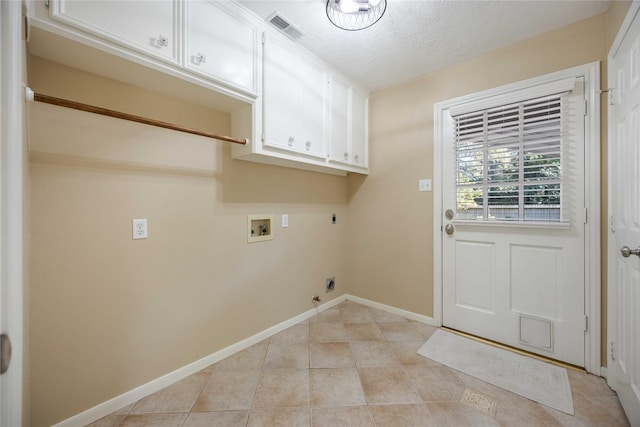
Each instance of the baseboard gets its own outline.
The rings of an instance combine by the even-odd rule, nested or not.
[[[406,318],[438,327],[442,326],[434,320],[434,318],[394,307],[363,298],[347,294],[346,299],[360,304],[385,311],[390,313],[399,315]]]
[[[162,389],[195,373],[223,359],[262,341],[294,325],[336,305],[346,300],[349,295],[345,294],[294,317],[269,328],[259,333],[225,348],[147,383],[107,401],[88,409],[53,426],[54,427],[80,427],[85,426]]]

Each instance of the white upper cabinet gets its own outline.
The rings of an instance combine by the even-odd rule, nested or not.
[[[264,133],[263,137],[265,146],[281,149],[324,159],[325,155],[326,113],[325,72],[321,67],[306,60],[285,42],[266,36],[264,51]]]
[[[185,66],[195,72],[224,81],[253,93],[257,92],[256,84],[257,38],[257,28],[237,14],[223,8],[220,2],[198,0],[186,2],[186,33]]]
[[[110,40],[119,44],[170,62],[177,63],[179,59],[179,31],[180,13],[177,1],[167,0],[145,1],[134,0],[130,1],[98,1],[63,0],[52,2],[52,18]]]

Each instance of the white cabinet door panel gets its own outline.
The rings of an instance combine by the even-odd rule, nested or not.
[[[350,110],[351,116],[349,120],[351,140],[351,163],[356,166],[367,167],[367,149],[368,103],[368,95],[356,89],[351,88],[350,93]]]
[[[254,93],[256,92],[256,28],[248,23],[224,10],[214,2],[206,1],[191,1],[186,3],[187,7],[187,28],[188,44],[185,61],[186,67],[194,71],[234,85]]]
[[[348,110],[349,103],[348,88],[347,84],[333,77],[330,86],[330,105],[331,109],[330,116],[330,148],[329,159],[333,161],[344,163],[349,163],[350,159],[349,146],[349,129],[348,122],[349,114]]]
[[[301,105],[300,107],[302,128],[301,133],[301,151],[306,154],[324,158],[325,157],[326,137],[326,76],[324,70],[318,66],[305,61],[300,61]]]
[[[179,15],[177,2],[170,0],[142,1],[92,1],[63,0],[53,3],[52,14],[53,18],[88,32],[114,41],[126,47],[132,47],[138,50],[156,57],[173,62],[178,62],[179,55],[178,28]]]

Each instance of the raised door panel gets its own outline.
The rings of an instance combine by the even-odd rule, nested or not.
[[[354,166],[367,167],[368,163],[368,136],[367,132],[368,122],[368,95],[352,87],[350,91],[350,112],[351,116],[349,121],[351,140],[351,162]]]
[[[301,142],[301,151],[308,155],[325,158],[326,153],[326,75],[323,69],[317,65],[301,60],[300,65],[301,101]]]
[[[349,108],[349,88],[348,84],[332,76],[330,87],[330,147],[329,160],[342,163],[349,163],[350,159],[349,146],[349,128],[348,124]]]
[[[179,42],[178,38],[179,24],[179,11],[178,2],[171,0],[141,1],[94,1],[60,0],[52,4],[52,18],[98,36],[115,42],[121,45],[174,63],[178,63],[179,53]]]
[[[280,148],[288,150],[297,151],[299,142],[300,107],[300,85],[298,77],[298,58],[294,51],[273,39],[267,38],[265,42],[264,65],[264,145],[271,147]]]
[[[187,9],[187,45],[185,63],[186,67],[194,71],[246,90],[252,93],[256,93],[256,62],[257,58],[256,49],[257,29],[247,22],[223,9],[215,3],[210,1],[191,1],[186,3]]]

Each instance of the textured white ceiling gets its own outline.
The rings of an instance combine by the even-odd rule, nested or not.
[[[550,1],[532,0],[389,0],[386,12],[379,22],[365,30],[352,32],[341,30],[333,26],[326,17],[325,0],[239,0],[243,5],[264,19],[276,10],[305,33],[297,42],[373,91],[408,80],[446,66],[605,12],[609,6],[610,0],[603,1],[561,0]]]

